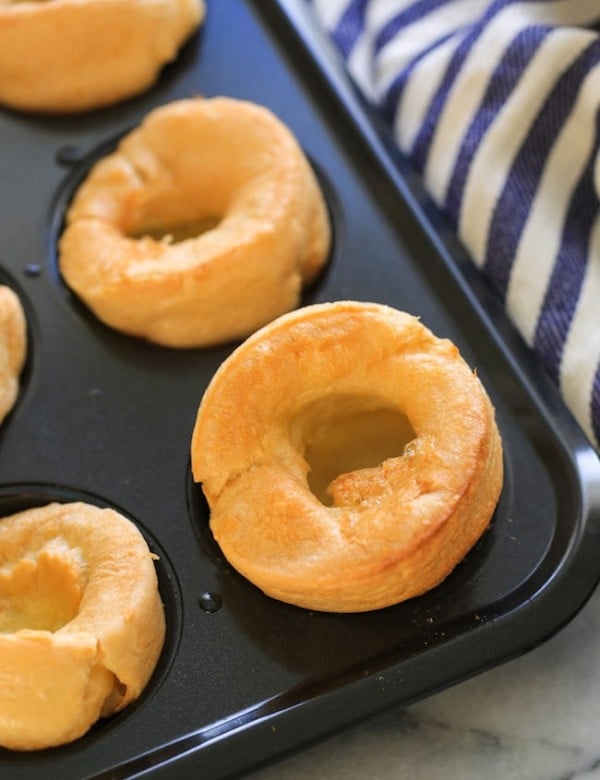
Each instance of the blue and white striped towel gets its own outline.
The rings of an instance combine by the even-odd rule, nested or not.
[[[400,149],[420,171],[429,194],[449,216],[472,259],[502,297],[507,312],[526,341],[540,357],[566,403],[597,449],[600,441],[600,0],[312,0],[313,11],[339,48],[356,83],[389,121]]]

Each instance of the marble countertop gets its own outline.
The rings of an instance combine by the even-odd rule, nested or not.
[[[389,712],[350,731],[327,739],[300,753],[250,775],[251,780],[304,780],[308,777],[331,780],[366,778],[370,780],[396,780],[407,777],[423,780],[446,780],[453,777],[462,780],[512,780],[600,780],[600,588],[561,632],[527,654],[405,709]]]

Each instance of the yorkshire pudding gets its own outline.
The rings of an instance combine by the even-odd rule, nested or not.
[[[21,110],[54,113],[79,112],[115,103],[142,92],[153,84],[163,66],[175,58],[180,47],[201,22],[204,15],[204,0],[0,0],[0,103]]]
[[[15,403],[19,389],[19,379],[24,363],[26,355],[26,323],[24,313],[18,297],[9,287],[0,286],[0,423],[4,419]]]
[[[261,329],[236,349],[215,374],[200,403],[191,446],[192,470],[209,503],[211,529],[229,563],[269,596],[313,610],[348,612],[386,607],[422,593],[441,582],[461,560],[487,527],[500,494],[502,479],[502,447],[491,403],[481,383],[449,340],[438,339],[414,317],[382,305],[351,301],[309,306],[282,317]],[[334,471],[327,462],[336,452],[347,472]],[[329,481],[328,498],[315,496],[316,484]],[[310,475],[310,464],[328,475]],[[351,442],[355,432],[361,440]]]
[[[2,678],[0,698],[0,745],[15,750],[32,750],[64,744],[84,734],[98,718],[122,709],[142,692],[155,666],[164,640],[165,622],[152,555],[136,526],[117,512],[81,503],[47,505],[0,519],[0,667]]]
[[[106,325],[169,347],[200,347],[243,337],[298,304],[301,285],[312,280],[326,260],[331,236],[325,204],[313,172],[291,132],[269,110],[251,103],[225,98],[179,100],[151,112],[142,124],[123,139],[116,151],[98,162],[80,188],[67,215],[67,227],[60,240],[60,268],[66,282]]]

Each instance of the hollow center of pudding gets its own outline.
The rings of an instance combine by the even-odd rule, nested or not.
[[[328,485],[339,475],[366,468],[376,467],[389,458],[402,456],[406,443],[415,438],[415,433],[406,416],[400,411],[387,408],[369,408],[368,402],[363,402],[367,409],[361,408],[361,400],[339,398],[328,409],[324,408],[310,415],[310,422],[304,433],[305,446],[304,457],[310,468],[308,479],[309,488],[320,501],[327,506],[332,505],[332,498],[327,492]]]
[[[175,223],[167,225],[153,225],[145,226],[129,233],[129,238],[139,239],[144,237],[148,237],[158,241],[174,244],[190,239],[193,239],[215,228],[219,225],[221,218],[215,215],[208,215],[199,218],[179,223]]]
[[[78,551],[60,543],[48,545],[33,553],[25,553],[12,563],[6,563],[0,566],[0,633],[10,633],[25,629],[55,631],[68,623],[77,615],[85,585],[85,568]]]

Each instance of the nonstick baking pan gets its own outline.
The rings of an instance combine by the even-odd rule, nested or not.
[[[25,304],[29,327],[30,349],[19,401],[0,431],[0,515],[51,501],[83,500],[117,508],[139,525],[154,552],[168,624],[167,640],[158,668],[141,698],[121,714],[100,722],[84,737],[64,747],[32,753],[0,752],[1,778],[221,778],[238,775],[373,714],[417,700],[527,650],[556,632],[576,613],[594,589],[600,570],[600,471],[596,455],[489,291],[377,121],[353,89],[322,34],[315,28],[301,0],[208,0],[205,25],[150,91],[124,104],[78,116],[46,117],[2,110],[0,117],[0,280],[16,289]],[[269,599],[229,567],[209,533],[207,506],[190,476],[189,445],[198,404],[212,374],[236,345],[196,350],[169,350],[117,333],[102,325],[66,288],[58,271],[56,246],[67,204],[91,165],[157,105],[196,94],[233,96],[265,104],[293,129],[318,174],[328,202],[335,238],[327,269],[305,293],[302,304],[343,299],[380,301],[419,316],[437,335],[452,338],[481,377],[495,405],[505,448],[505,485],[489,531],[444,583],[424,596],[380,611],[353,615],[314,613]]]

